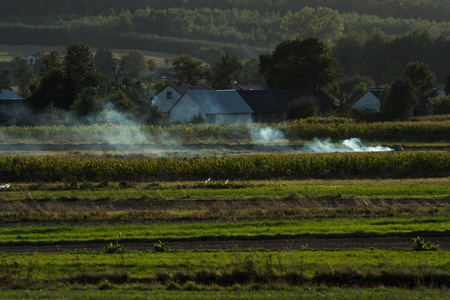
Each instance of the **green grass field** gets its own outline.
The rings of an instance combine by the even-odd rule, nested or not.
[[[271,153],[250,153],[238,148],[247,143],[240,133],[247,131],[243,126],[196,126],[184,125],[169,127],[170,136],[183,137],[182,145],[199,142],[204,153],[219,145],[238,145],[233,155],[221,154],[183,157],[185,153],[154,157],[139,155],[124,156],[88,149],[84,154],[65,148],[67,140],[89,145],[107,131],[115,135],[123,132],[120,126],[101,126],[83,127],[2,128],[2,146],[40,144],[61,148],[55,156],[17,155],[0,157],[2,184],[11,183],[11,188],[0,191],[0,291],[4,298],[59,299],[142,299],[357,299],[447,299],[450,292],[450,189],[448,140],[409,139],[412,148],[402,152],[339,154]],[[449,125],[447,118],[403,123],[370,125],[380,132],[394,133],[386,142],[400,139],[404,130],[412,135],[431,127],[441,136]],[[353,124],[348,120],[327,119],[323,122],[339,122],[340,134],[350,128],[364,131],[368,124]],[[334,130],[335,126],[321,124],[309,126],[306,122],[291,124],[299,130]],[[160,127],[129,127],[126,134],[143,131],[150,135],[160,135]],[[309,139],[288,139],[289,143],[304,143]],[[218,141],[212,137],[229,134]],[[377,145],[377,138],[369,142]]]

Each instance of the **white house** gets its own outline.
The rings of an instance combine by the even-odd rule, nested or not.
[[[35,64],[37,59],[43,56],[43,54],[39,52],[38,53],[29,55],[27,58],[27,63],[29,67],[30,65],[30,68],[34,68]]]
[[[160,111],[167,115],[170,110],[173,106],[187,91],[194,90],[207,90],[208,88],[202,84],[183,84],[177,83],[179,84],[169,84],[163,89],[156,94],[152,99],[152,104],[157,106]]]
[[[352,105],[351,106],[352,109],[362,109],[374,112],[380,111],[381,103],[379,97],[383,89],[379,88],[371,89],[367,92]],[[430,114],[430,107],[429,109],[430,100],[423,96],[420,92],[416,92],[419,101],[414,110],[414,115],[417,116],[422,115],[426,115]]]
[[[251,123],[253,111],[240,95],[234,90],[195,90],[191,91],[187,91],[175,104],[170,110],[169,113],[170,119],[175,121],[180,120],[190,120],[194,115],[198,115],[200,112],[205,118],[207,123],[224,124],[234,124]]]
[[[354,103],[351,106],[352,109],[358,109],[367,110],[375,112],[378,112],[380,109],[380,103],[379,96],[383,89],[379,88],[373,88],[375,89],[370,89],[360,98]]]

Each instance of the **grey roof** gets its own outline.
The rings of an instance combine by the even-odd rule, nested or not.
[[[4,90],[0,90],[0,100],[4,101],[7,100],[23,100],[23,98],[13,92],[12,91],[3,89]]]
[[[155,102],[153,102],[158,108],[158,109],[164,113],[168,113],[178,100],[179,99],[166,99],[163,101],[159,101],[158,99],[158,95],[165,90],[169,86],[171,87],[181,95],[183,95],[189,90],[206,90],[208,89],[205,85],[201,84],[192,84],[182,83],[178,83],[176,84],[169,84],[167,85],[161,90],[151,99]]]
[[[254,111],[256,113],[284,113],[289,103],[302,98],[310,96],[316,99],[320,111],[325,111],[337,108],[330,98],[322,91],[298,90],[247,90],[243,91],[237,91]]]
[[[198,104],[204,114],[250,114],[254,112],[250,107],[237,92],[236,90],[199,90],[197,91],[187,91],[183,97],[178,101],[180,101],[185,97],[189,97]]]

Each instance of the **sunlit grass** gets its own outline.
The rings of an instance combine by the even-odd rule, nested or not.
[[[392,234],[405,234],[414,235],[426,233],[443,234],[450,228],[450,218],[434,218],[410,219],[402,219],[382,218],[373,220],[361,219],[301,220],[279,221],[217,222],[163,224],[159,223],[144,225],[106,225],[98,226],[94,225],[82,226],[24,226],[4,227],[0,228],[0,241],[5,242],[36,242],[40,241],[51,242],[114,240],[119,237],[127,239],[148,239],[163,238],[176,239],[195,238],[210,239],[225,238],[229,239],[235,237],[245,238],[256,237],[305,236],[310,235],[343,236],[368,236]]]

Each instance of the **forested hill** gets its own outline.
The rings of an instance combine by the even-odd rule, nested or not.
[[[203,8],[229,9],[236,8],[241,9],[256,10],[261,13],[274,11],[283,14],[290,10],[297,11],[306,6],[315,7],[322,6],[337,9],[340,13],[356,12],[360,14],[375,15],[382,18],[392,17],[397,18],[418,18],[430,20],[443,21],[447,20],[450,9],[450,1],[446,0],[324,0],[163,0],[134,0],[130,1],[116,0],[43,0],[39,1],[33,0],[0,0],[0,17],[4,18],[13,15],[29,16],[34,15],[63,14],[84,14],[88,8],[95,14],[105,13],[111,8],[119,12],[124,9],[133,12],[146,6],[156,9],[166,9],[175,7],[188,9]]]
[[[443,83],[450,69],[450,62],[447,58],[450,47],[450,21],[446,21],[450,13],[450,0],[444,0],[164,0],[94,0],[0,0],[0,41],[4,44],[26,44],[67,45],[80,42],[86,43],[93,47],[104,45],[118,49],[152,50],[176,54],[188,54],[209,62],[215,62],[226,52],[244,59],[257,58],[259,54],[273,50],[275,45],[286,39],[286,33],[291,29],[304,28],[295,23],[292,17],[305,8],[330,10],[324,16],[314,11],[311,16],[326,24],[333,37],[328,40],[334,55],[345,69],[347,75],[365,74],[370,76],[379,83],[389,82],[395,76],[399,75],[408,61],[422,61],[430,66]],[[301,39],[312,35],[322,38],[314,33],[306,32]],[[307,24],[316,24],[316,20],[306,19]],[[295,24],[286,29],[286,24]],[[339,27],[343,30],[331,32]]]

